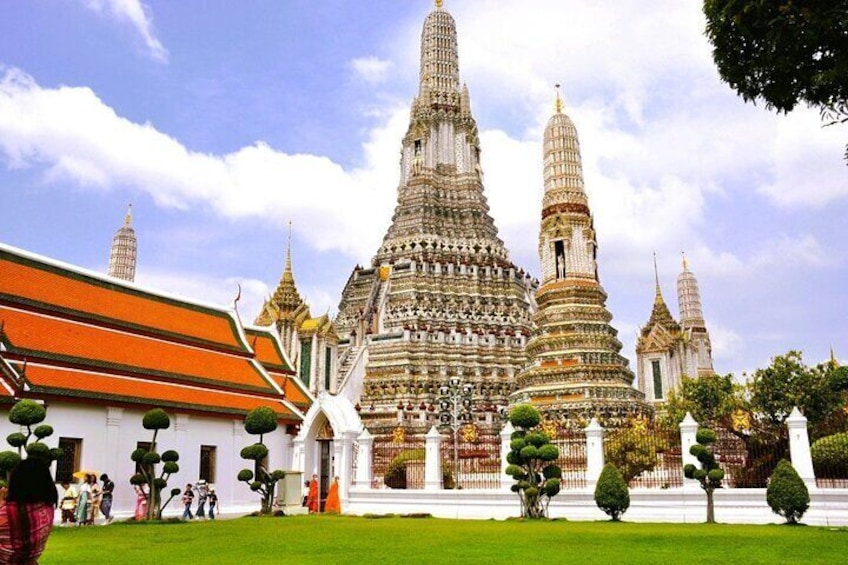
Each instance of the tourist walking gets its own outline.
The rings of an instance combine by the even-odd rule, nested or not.
[[[97,480],[97,476],[94,474],[90,474],[87,478],[90,485],[90,490],[91,502],[88,513],[88,524],[93,525],[95,520],[98,516],[102,497],[102,489]]]
[[[210,520],[214,520],[217,507],[218,503],[218,498],[214,487],[210,485],[208,496],[208,516]]]
[[[310,513],[315,513],[319,512],[319,490],[318,488],[319,482],[317,474],[313,474],[309,486],[309,492],[307,498],[307,506]]]
[[[137,521],[145,520],[147,516],[147,506],[148,502],[147,492],[145,489],[145,485],[133,485],[136,495],[136,501],[134,515],[134,519]]]
[[[75,522],[74,513],[76,509],[79,493],[76,486],[65,481],[61,483],[63,490],[63,495],[60,506],[61,512],[61,525],[66,526]]]
[[[58,496],[49,468],[44,462],[35,458],[29,458],[20,462],[12,469],[8,489],[0,488],[0,548],[0,563],[18,563],[25,564],[36,563],[43,552],[52,527]]]
[[[86,475],[79,487],[79,496],[75,512],[75,520],[77,526],[82,526],[87,524],[89,509],[91,505],[91,489],[88,480],[88,475]]]
[[[104,473],[100,477],[102,484],[102,493],[99,508],[107,523],[111,523],[113,518],[111,512],[113,500],[113,494],[115,486],[114,482],[109,479],[108,475]]]
[[[340,514],[341,510],[339,494],[339,479],[337,475],[330,486],[325,505],[324,511],[327,513]]]
[[[182,520],[189,520],[193,519],[191,508],[193,504],[194,496],[194,492],[192,484],[187,484],[182,496],[182,502],[184,505],[184,512],[182,516]]]
[[[205,507],[208,495],[208,486],[207,481],[203,479],[199,479],[196,484],[196,488],[198,503],[195,515],[196,518],[203,519],[206,517],[205,512]]]

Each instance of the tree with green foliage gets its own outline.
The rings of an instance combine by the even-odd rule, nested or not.
[[[620,521],[620,517],[624,514],[629,507],[630,503],[629,489],[627,483],[618,468],[613,463],[607,463],[604,467],[596,485],[594,493],[594,498],[597,506],[611,517],[612,521]]]
[[[805,364],[800,352],[790,351],[784,355],[774,357],[768,367],[756,370],[744,385],[735,383],[732,375],[722,376],[717,375],[695,379],[684,378],[680,387],[671,393],[667,407],[666,424],[673,425],[679,423],[688,410],[701,425],[728,431],[742,441],[748,454],[745,467],[734,471],[734,480],[737,485],[765,487],[764,479],[771,474],[780,459],[788,456],[788,432],[785,422],[795,405],[807,416],[811,440],[835,433],[848,430],[848,416],[842,408],[848,403],[848,368],[840,368],[830,361],[811,367]]]
[[[17,402],[10,411],[8,418],[11,423],[26,429],[26,433],[20,432],[15,432],[7,436],[7,443],[17,450],[0,452],[0,473],[2,477],[1,482],[8,482],[8,474],[22,459],[28,457],[41,459],[48,465],[62,456],[62,450],[57,448],[50,448],[42,441],[54,433],[53,427],[42,423],[46,418],[46,408],[41,404],[31,399],[24,399]]]
[[[767,503],[775,513],[785,518],[789,524],[797,524],[809,507],[810,499],[808,490],[802,479],[789,461],[785,459],[781,459],[770,479],[767,489]]]
[[[707,523],[714,523],[714,490],[720,487],[725,474],[716,461],[711,445],[716,442],[716,434],[712,429],[700,428],[696,435],[696,443],[690,447],[690,453],[699,460],[700,468],[691,463],[684,465],[684,477],[697,480],[707,496]]]
[[[145,495],[147,499],[147,520],[161,520],[163,511],[172,500],[182,492],[179,488],[172,488],[168,498],[163,502],[162,492],[167,488],[167,483],[171,475],[179,472],[179,454],[173,450],[168,450],[160,455],[158,451],[157,438],[159,431],[170,428],[170,417],[163,409],[157,408],[144,413],[142,422],[144,429],[153,431],[153,436],[148,449],[140,448],[133,451],[131,455],[131,460],[136,463],[139,472],[130,478],[130,483],[141,488],[147,484]],[[163,464],[161,472],[157,475],[157,466]]]
[[[742,399],[744,395],[743,387],[735,383],[732,375],[719,375],[715,374],[696,378],[683,377],[679,387],[670,391],[664,417],[665,423],[672,427],[676,427],[689,411],[697,422],[709,426],[730,423],[733,412],[742,406]]]
[[[650,433],[629,427],[613,431],[604,442],[604,453],[605,461],[614,465],[618,470],[627,484],[642,473],[654,470],[659,461],[658,454],[670,448],[665,437],[660,434]]]
[[[838,0],[813,2],[792,0],[704,0],[703,10],[707,19],[706,34],[713,47],[713,57],[722,79],[747,101],[763,101],[767,108],[789,113],[800,102],[818,108],[827,125],[848,122],[848,40],[848,0]]]
[[[245,431],[249,434],[259,436],[259,441],[242,449],[240,454],[243,459],[254,461],[254,470],[248,469],[242,469],[237,476],[238,480],[247,484],[252,491],[261,495],[261,514],[271,514],[273,507],[274,495],[277,483],[285,477],[285,472],[281,470],[268,471],[267,462],[269,452],[268,448],[264,443],[264,435],[274,431],[278,428],[277,415],[270,407],[257,407],[246,415],[244,423]]]
[[[511,487],[512,491],[518,494],[521,504],[522,516],[528,518],[542,518],[546,516],[549,503],[552,497],[559,493],[561,485],[562,470],[553,463],[559,456],[559,450],[545,433],[538,429],[541,419],[539,412],[532,405],[524,404],[513,407],[508,419],[516,429],[511,436],[510,451],[507,456],[508,466],[504,472],[515,479],[516,483]]]
[[[848,479],[848,433],[838,433],[818,439],[811,445],[811,453],[814,470],[816,478],[835,479]]]

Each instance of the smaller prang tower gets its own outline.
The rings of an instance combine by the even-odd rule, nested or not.
[[[644,392],[649,402],[655,405],[662,405],[668,398],[669,391],[679,387],[683,376],[693,378],[713,374],[711,345],[701,308],[700,292],[694,274],[689,270],[687,260],[683,258],[683,271],[678,278],[678,296],[680,312],[680,324],[673,318],[662,296],[655,256],[654,261],[656,291],[653,308],[648,322],[640,330],[636,345],[637,361],[637,388]]]
[[[137,258],[137,240],[135,232],[132,226],[132,204],[130,204],[125,219],[124,224],[116,233],[113,239],[111,248],[109,268],[108,272],[109,276],[131,282],[134,282]]]
[[[574,124],[563,111],[563,103],[557,91],[556,110],[547,125],[544,135],[544,190],[539,241],[539,252],[542,270],[541,285],[536,294],[538,308],[534,318],[535,328],[526,349],[530,363],[517,377],[518,391],[511,396],[511,404],[531,403],[541,411],[545,418],[567,427],[585,426],[591,418],[597,417],[605,427],[624,426],[630,418],[645,416],[651,412],[642,393],[632,387],[634,377],[625,358],[620,355],[622,345],[610,323],[612,316],[605,306],[607,295],[599,283],[596,236],[583,179],[578,137]]]
[[[680,318],[680,323],[688,341],[691,345],[692,364],[695,368],[691,376],[706,376],[714,374],[711,343],[702,311],[700,290],[696,277],[689,269],[688,262],[684,254],[682,260],[683,271],[679,275],[677,283]]]

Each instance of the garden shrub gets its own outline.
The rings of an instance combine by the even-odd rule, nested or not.
[[[406,473],[407,463],[411,461],[425,461],[425,451],[422,447],[421,449],[410,449],[401,451],[398,455],[393,458],[387,467],[384,477],[384,484],[388,487],[394,489],[407,489],[407,475]],[[448,465],[442,464],[442,471],[443,489],[451,489],[455,488],[453,477]]]
[[[810,499],[808,490],[803,481],[789,461],[782,459],[778,464],[769,481],[767,489],[767,503],[775,513],[786,518],[788,524],[797,524],[809,507]]]
[[[629,507],[630,503],[629,489],[621,473],[614,464],[608,462],[603,469],[596,486],[594,494],[594,498],[598,507],[611,517],[612,521],[619,521],[621,517]]]
[[[811,451],[815,475],[820,478],[839,479],[843,479],[848,478],[848,433],[840,433],[824,437],[816,441],[812,444]]]

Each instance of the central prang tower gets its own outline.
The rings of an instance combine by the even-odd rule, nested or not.
[[[632,387],[634,376],[620,352],[622,345],[610,323],[612,316],[605,306],[607,295],[599,283],[596,234],[584,184],[578,136],[573,122],[563,111],[561,99],[557,93],[556,111],[547,124],[544,135],[544,190],[539,241],[542,280],[536,296],[538,307],[535,317],[535,330],[526,348],[530,363],[517,379],[518,390],[512,397],[512,403],[532,403],[550,420],[565,426],[582,426],[596,416],[604,426],[622,426],[629,418],[651,413],[643,394]]]
[[[490,215],[483,187],[478,130],[472,114],[468,88],[460,83],[456,26],[453,18],[437,0],[435,9],[427,16],[422,30],[419,92],[411,106],[410,125],[402,141],[398,198],[391,224],[370,266],[356,268],[345,286],[335,322],[340,338],[340,376],[343,380],[367,348],[364,384],[360,402],[360,415],[370,432],[383,435],[399,425],[415,433],[424,432],[437,421],[437,389],[455,375],[474,387],[477,424],[492,424],[495,408],[506,405],[509,394],[514,391],[515,376],[526,361],[524,350],[530,332],[535,282],[512,263]]]

